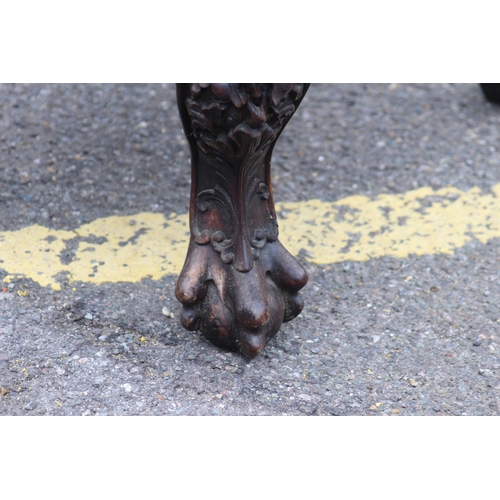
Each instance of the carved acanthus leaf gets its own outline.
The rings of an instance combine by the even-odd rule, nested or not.
[[[199,154],[203,155],[204,170],[200,175],[201,180],[195,203],[196,208],[192,225],[193,238],[196,243],[202,245],[210,243],[225,263],[232,263],[237,270],[249,271],[267,241],[275,241],[279,235],[270,188],[270,152],[280,132],[295,110],[305,90],[304,84],[191,84],[184,103],[191,123],[191,132]]]

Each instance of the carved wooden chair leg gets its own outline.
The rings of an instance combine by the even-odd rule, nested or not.
[[[199,330],[216,345],[238,352],[249,358],[255,357],[278,331],[282,323],[296,317],[303,308],[303,301],[298,292],[307,283],[307,275],[304,269],[278,240],[278,226],[273,200],[270,169],[272,151],[278,137],[304,97],[309,84],[179,84],[177,88],[178,105],[185,133],[190,145],[192,160],[192,177],[190,215],[191,237],[187,257],[176,287],[176,297],[183,305],[181,323],[189,330]]]

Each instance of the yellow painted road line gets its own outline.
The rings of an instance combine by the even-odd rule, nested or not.
[[[483,243],[500,236],[500,183],[492,188],[492,194],[483,194],[478,187],[465,192],[450,186],[434,192],[429,186],[402,194],[380,195],[373,199],[362,196],[351,196],[332,203],[316,200],[277,203],[276,208],[280,216],[280,240],[291,253],[297,255],[305,249],[305,259],[314,264],[328,264],[347,260],[362,261],[383,256],[403,257],[442,253],[449,254],[474,238]],[[7,272],[6,283],[19,275],[30,278],[41,285],[59,289],[58,275],[66,274],[70,281],[80,281],[98,284],[106,282],[136,282],[147,277],[158,279],[167,274],[178,274],[182,267],[189,239],[188,215],[141,213],[131,216],[115,216],[98,219],[71,231],[55,230],[36,225],[13,231],[0,232],[0,267]],[[72,261],[65,265],[61,259],[61,251],[71,247],[76,247]]]

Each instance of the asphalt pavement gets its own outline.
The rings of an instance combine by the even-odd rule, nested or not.
[[[273,187],[283,242],[308,270],[309,282],[302,292],[306,306],[300,316],[286,325],[252,362],[213,346],[198,333],[184,331],[179,322],[174,287],[185,250],[190,178],[189,153],[178,116],[174,85],[74,84],[37,85],[1,84],[0,99],[0,415],[498,415],[500,398],[500,107],[486,102],[477,84],[313,84],[276,146],[273,158]]]

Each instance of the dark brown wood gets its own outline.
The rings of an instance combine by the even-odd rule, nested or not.
[[[309,84],[178,84],[177,91],[179,110],[185,133],[190,145],[192,160],[192,177],[190,215],[191,237],[187,257],[176,287],[176,296],[183,306],[181,322],[188,330],[199,330],[216,345],[238,352],[249,358],[255,357],[278,331],[283,321],[289,321],[298,315],[304,306],[298,291],[307,283],[307,272],[278,241],[278,224],[274,207],[271,178],[271,155],[277,139],[304,97]]]

